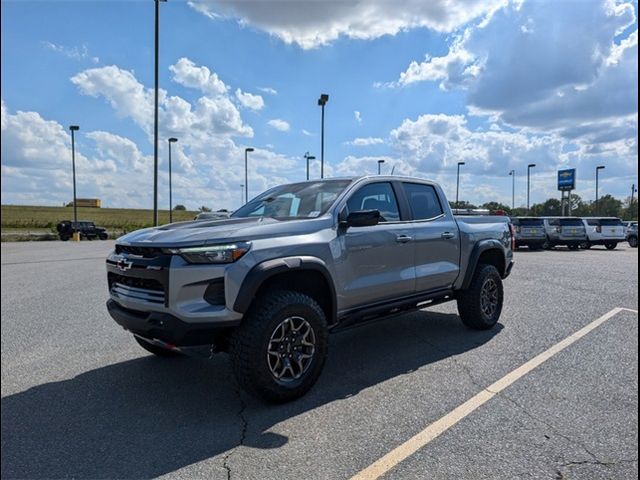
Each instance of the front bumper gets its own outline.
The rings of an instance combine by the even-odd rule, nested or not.
[[[108,300],[106,305],[109,313],[118,324],[132,333],[151,340],[157,340],[173,346],[192,346],[210,344],[217,344],[229,328],[237,327],[241,320],[228,320],[224,321],[189,323],[181,320],[175,316],[168,313],[156,312],[144,312],[127,309],[113,300]]]

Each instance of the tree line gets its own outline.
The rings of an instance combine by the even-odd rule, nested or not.
[[[579,217],[601,216],[612,217],[616,217],[626,220],[638,220],[638,202],[635,197],[632,203],[630,196],[623,200],[618,199],[609,194],[603,196],[599,198],[597,212],[596,211],[596,206],[594,201],[584,201],[578,194],[571,194],[570,200],[571,204],[571,215]],[[497,202],[488,202],[481,205],[475,205],[466,201],[459,201],[458,209],[474,209],[503,210],[507,215],[514,216],[562,216],[562,208],[560,200],[556,198],[550,198],[541,203],[537,203],[532,205],[529,212],[526,207],[518,207],[514,209],[504,204]],[[452,208],[455,208],[455,202],[450,202]]]

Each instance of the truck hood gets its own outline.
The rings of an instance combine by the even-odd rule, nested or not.
[[[282,221],[266,217],[258,217],[254,218],[233,218],[182,222],[134,231],[121,237],[117,240],[118,244],[137,246],[171,247],[186,246],[196,246],[235,241],[244,241],[254,239],[308,233],[321,228],[332,221],[331,217],[319,217],[321,218]]]

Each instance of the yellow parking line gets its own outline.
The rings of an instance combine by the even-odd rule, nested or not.
[[[637,310],[625,308],[615,308],[605,314],[509,373],[443,417],[428,426],[423,430],[363,470],[353,476],[351,480],[364,480],[377,479],[456,424],[512,384],[558,353],[574,343],[617,314],[623,311],[629,311],[638,314]]]

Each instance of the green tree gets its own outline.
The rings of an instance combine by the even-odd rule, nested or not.
[[[200,212],[211,212],[211,208],[205,206],[201,206],[199,209]]]
[[[501,210],[505,211],[508,215],[511,214],[511,208],[508,206],[499,202],[493,201],[485,203],[481,206],[481,208],[491,210],[489,211]]]
[[[541,204],[534,204],[531,209],[532,215],[539,216],[561,216],[561,204],[559,200],[555,198],[552,198],[547,200]]]
[[[622,201],[614,197],[608,194],[598,199],[597,208],[594,204],[594,215],[609,217],[621,217],[623,214]]]
[[[179,204],[174,207],[175,212],[176,211],[186,211],[186,207],[184,205],[180,204]]]

